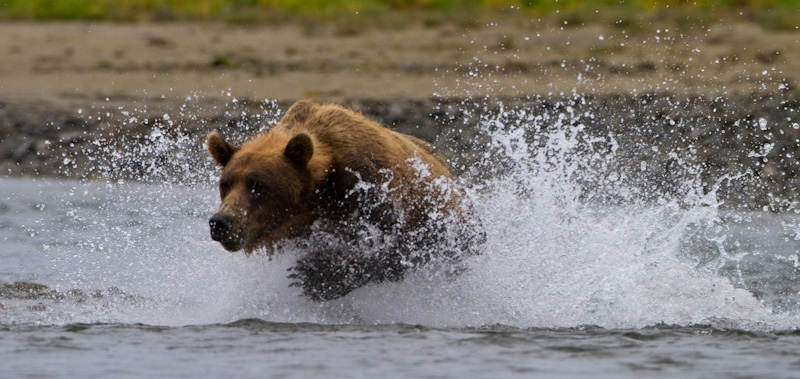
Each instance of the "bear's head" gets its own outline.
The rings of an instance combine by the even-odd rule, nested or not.
[[[209,221],[212,239],[221,243],[226,250],[235,251],[243,249],[248,253],[289,236],[302,219],[309,218],[310,207],[307,200],[313,192],[313,179],[308,165],[314,153],[314,143],[308,134],[271,133],[262,135],[238,147],[228,142],[218,132],[212,132],[207,139],[207,145],[210,155],[222,169],[219,185],[222,204]]]

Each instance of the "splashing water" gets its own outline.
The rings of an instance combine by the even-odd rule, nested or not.
[[[765,251],[762,246],[741,248],[741,229],[726,223],[730,218],[746,226],[750,216],[739,213],[727,219],[721,210],[716,191],[701,184],[702,168],[691,165],[691,157],[672,152],[674,165],[669,178],[646,178],[648,162],[630,163],[628,147],[612,133],[600,134],[583,122],[592,115],[577,109],[585,99],[572,99],[546,112],[534,108],[512,107],[494,112],[463,108],[459,111],[480,114],[479,135],[473,143],[481,155],[463,173],[463,180],[481,218],[488,238],[481,255],[468,260],[468,270],[457,277],[437,275],[433,268],[410,272],[403,282],[368,285],[339,300],[318,304],[300,296],[300,290],[288,287],[287,271],[300,253],[289,249],[272,258],[227,253],[207,237],[207,217],[216,206],[215,173],[199,148],[200,142],[165,121],[141,141],[115,140],[99,150],[96,166],[109,182],[46,182],[33,190],[30,183],[5,179],[2,196],[23,208],[37,203],[25,221],[10,230],[32,232],[31,239],[20,240],[16,250],[43,256],[20,264],[29,277],[3,280],[35,280],[56,289],[43,311],[29,312],[30,298],[0,308],[0,317],[5,320],[42,323],[111,322],[176,325],[229,322],[248,317],[281,322],[348,323],[403,323],[447,327],[462,327],[500,324],[518,327],[567,327],[595,325],[607,328],[635,328],[659,324],[730,323],[744,329],[786,329],[800,326],[791,304],[781,311],[741,273],[749,258],[770,255],[793,276],[798,257],[789,250]],[[273,124],[280,112],[273,106],[255,119]],[[800,222],[788,217],[780,220],[783,230],[797,228]],[[116,176],[137,178],[137,183],[116,180]],[[752,277],[770,274],[764,267]]]
[[[681,198],[663,192],[655,203],[646,188],[632,187],[623,172],[608,172],[618,168],[619,150],[613,136],[592,137],[581,123],[571,128],[577,119],[569,106],[568,111],[553,118],[516,109],[485,116],[481,125],[490,142],[486,154],[467,176],[477,178],[472,184],[472,195],[489,237],[482,256],[471,262],[471,270],[454,282],[428,284],[424,278],[414,278],[391,288],[368,288],[366,296],[353,299],[362,315],[372,322],[404,322],[450,326],[499,324],[526,327],[571,327],[579,325],[596,325],[608,328],[636,328],[660,323],[686,325],[725,319],[740,323],[774,323],[775,315],[749,292],[735,287],[715,269],[730,257],[719,255],[715,261],[696,266],[697,247],[687,242],[687,230],[704,231],[717,227],[719,216],[714,192],[704,194],[698,177],[682,182]],[[717,251],[722,248],[720,241],[704,238]]]

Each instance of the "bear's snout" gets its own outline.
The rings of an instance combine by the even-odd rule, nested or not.
[[[226,248],[234,239],[232,234],[233,222],[232,216],[222,213],[215,213],[209,220],[211,238],[215,241],[221,242]]]

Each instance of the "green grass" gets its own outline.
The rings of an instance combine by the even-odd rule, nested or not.
[[[333,21],[359,14],[378,17],[377,25],[389,19],[394,24],[405,25],[403,18],[412,18],[427,26],[434,26],[447,22],[463,22],[511,11],[531,17],[551,17],[572,25],[596,22],[615,22],[622,27],[643,18],[668,17],[702,18],[710,15],[743,15],[771,29],[794,29],[800,25],[800,0],[525,0],[0,0],[0,19],[45,20],[73,20],[77,19],[138,21],[167,20],[219,20],[235,23],[269,23],[299,21],[303,22],[324,20]]]

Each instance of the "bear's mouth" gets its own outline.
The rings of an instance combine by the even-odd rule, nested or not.
[[[221,244],[227,251],[234,252],[241,250],[242,247],[242,243],[241,239],[230,239],[226,240],[217,241],[221,243]]]
[[[227,251],[234,252],[242,249],[243,243],[243,238],[236,235],[232,235],[218,236],[212,234],[212,240],[219,242]]]

